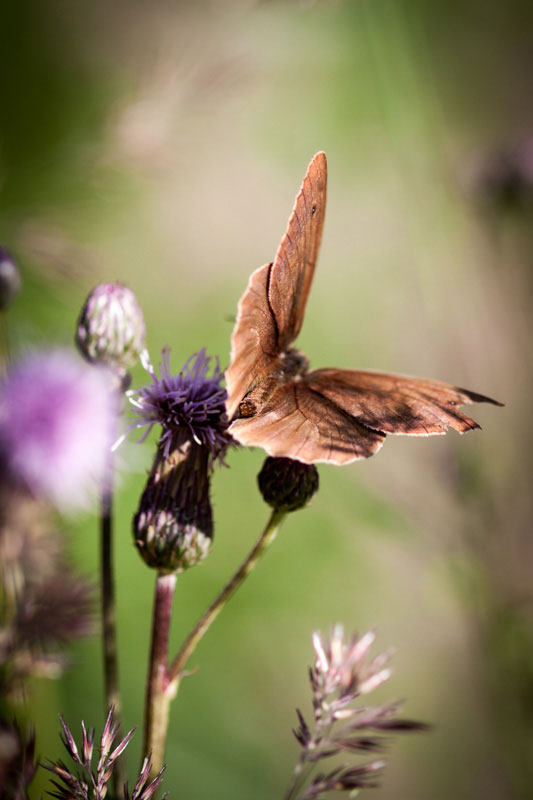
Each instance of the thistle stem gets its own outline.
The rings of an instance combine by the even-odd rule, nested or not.
[[[112,511],[113,489],[113,455],[109,452],[105,473],[101,501],[100,537],[101,555],[101,598],[103,649],[106,712],[113,707],[115,720],[120,724],[121,714],[121,701],[120,697],[117,653],[116,612],[113,555],[113,524]],[[126,780],[123,757],[118,757],[113,774],[113,781],[115,796],[119,797]]]
[[[175,686],[175,691],[177,691],[182,672],[189,658],[202,638],[226,603],[239,587],[258,562],[261,557],[275,538],[286,512],[274,510],[261,536],[242,564],[199,620],[183,644],[171,665],[168,672],[169,683]]]
[[[150,663],[146,697],[144,755],[151,755],[152,766],[150,773],[150,780],[154,778],[163,765],[164,754],[168,725],[170,702],[176,695],[184,667],[198,644],[224,606],[246,578],[275,538],[286,512],[273,511],[269,520],[259,539],[240,567],[201,617],[182,645],[171,666],[167,668],[168,646],[172,599],[176,581],[176,574],[159,574],[156,582]]]
[[[156,579],[154,601],[151,648],[146,693],[145,720],[145,732],[143,756],[151,756],[150,780],[154,778],[163,766],[165,746],[168,727],[169,705],[175,693],[175,687],[169,686],[167,665],[168,659],[168,645],[173,597],[176,583],[176,574],[159,572]]]

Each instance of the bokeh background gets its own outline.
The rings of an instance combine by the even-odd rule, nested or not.
[[[375,798],[527,798],[533,781],[533,677],[531,501],[530,316],[533,199],[532,14],[530,2],[367,0],[304,2],[94,0],[90,3],[27,0],[4,8],[1,61],[0,236],[22,265],[25,289],[9,318],[10,347],[14,353],[45,343],[71,343],[78,311],[89,289],[99,281],[119,279],[134,289],[144,308],[152,358],[168,343],[175,368],[203,345],[226,365],[233,317],[250,272],[273,257],[309,159],[321,148],[329,155],[329,193],[324,240],[300,344],[314,365],[372,368],[444,379],[500,399],[507,408],[476,407],[474,415],[485,430],[464,436],[389,439],[377,458],[341,469],[321,466],[321,489],[311,507],[288,518],[274,547],[201,644],[192,661],[199,671],[183,683],[172,710],[165,785],[171,797],[268,800],[281,797],[299,750],[291,732],[296,709],[311,710],[305,669],[312,659],[310,632],[340,622],[361,632],[375,625],[380,648],[395,647],[395,674],[379,698],[406,698],[405,714],[435,724],[434,732],[395,741],[382,789],[368,791]],[[123,446],[117,508],[117,550],[120,653],[126,726],[140,728],[127,753],[131,776],[138,767],[153,578],[132,547],[130,525],[155,443]],[[255,484],[264,454],[240,449],[213,478],[217,544],[208,561],[179,579],[172,639],[176,645],[255,541],[268,515]],[[72,649],[69,670],[60,681],[35,683],[27,711],[37,724],[39,754],[59,757],[58,712],[78,731],[81,718],[100,729],[104,718],[99,643],[96,637]],[[90,577],[97,574],[96,519],[87,515],[62,521],[73,558]],[[43,775],[32,796],[45,790]],[[138,368],[134,386],[146,380]]]

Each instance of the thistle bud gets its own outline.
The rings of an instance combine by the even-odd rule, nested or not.
[[[275,510],[287,512],[294,511],[302,508],[309,503],[319,487],[319,478],[317,469],[313,464],[309,465],[287,458],[267,457],[258,476],[259,488],[265,502]]]
[[[4,247],[0,246],[0,310],[4,310],[8,308],[19,293],[21,289],[22,283],[19,269],[11,255]]]
[[[95,287],[87,297],[79,318],[76,334],[76,343],[81,353],[88,361],[104,364],[120,375],[124,375],[127,369],[135,364],[141,353],[145,348],[145,323],[142,310],[133,292],[125,286],[118,283],[102,283]]]
[[[175,450],[168,456],[164,455],[163,448],[159,446],[155,461],[133,522],[134,543],[147,566],[171,572],[181,572],[203,560],[209,552],[213,534],[212,510],[209,497],[208,450],[188,441],[181,450]]]

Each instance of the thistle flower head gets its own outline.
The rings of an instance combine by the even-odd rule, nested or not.
[[[141,556],[149,566],[164,570],[180,572],[200,562],[209,552],[213,533],[213,521],[210,500],[210,473],[216,460],[222,461],[231,439],[225,409],[225,391],[220,385],[222,374],[217,363],[208,377],[210,360],[204,349],[187,360],[177,376],[170,373],[168,350],[164,349],[159,379],[150,364],[145,365],[152,379],[151,385],[129,395],[139,417],[133,428],[147,427],[146,436],[155,424],[161,424],[162,430],[154,462],[133,523],[134,540]]]
[[[153,383],[137,391],[129,393],[130,402],[134,405],[139,420],[132,427],[139,428],[147,426],[146,437],[156,423],[163,427],[160,442],[164,457],[168,457],[173,449],[179,448],[188,440],[209,449],[211,465],[217,458],[222,460],[225,452],[232,439],[227,430],[228,423],[225,411],[226,392],[221,386],[222,374],[217,359],[211,376],[207,376],[211,360],[203,349],[189,358],[177,374],[171,375],[168,348],[163,348],[159,379],[150,363],[144,363]]]
[[[6,248],[0,245],[0,311],[7,309],[19,293],[22,286],[21,276],[17,265],[12,256]]]
[[[127,369],[135,364],[137,360],[145,349],[146,330],[143,313],[135,295],[129,288],[119,283],[103,283],[96,286],[89,294],[82,309],[78,322],[76,334],[76,343],[83,356],[92,363],[104,364],[120,375],[124,375]]]
[[[91,496],[102,481],[117,410],[110,388],[109,375],[103,370],[90,367],[67,351],[54,350],[33,353],[14,366],[0,387],[0,463],[6,476],[15,483],[21,483],[37,496],[45,496],[62,509],[86,506]]]

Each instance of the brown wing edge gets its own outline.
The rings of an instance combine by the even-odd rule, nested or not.
[[[457,391],[464,395],[468,398],[468,401],[465,401],[465,404],[476,403],[487,403],[492,404],[499,407],[505,407],[505,403],[496,400],[484,395],[459,387],[454,387]]]
[[[380,372],[335,369],[327,368],[308,373],[303,379],[315,393],[327,398],[368,428],[392,435],[444,435],[449,427],[461,433],[480,428],[479,424],[458,410],[458,406],[481,402],[486,402],[501,406],[500,402],[485,396],[441,381]]]
[[[272,264],[265,264],[258,268],[250,275],[247,286],[238,303],[236,318],[231,338],[230,362],[225,372],[225,379],[227,395],[226,404],[226,412],[229,420],[232,419],[240,402],[264,366],[265,359],[274,361],[278,353],[266,353],[261,344],[259,332],[246,326],[244,319],[245,308],[256,290],[260,294],[264,294],[264,309],[270,320],[272,328],[271,333],[277,339],[277,328],[266,296],[270,271]],[[247,359],[253,363],[241,363]]]
[[[311,159],[297,195],[288,221],[287,228],[278,247],[272,266],[268,295],[269,304],[278,329],[278,338],[280,350],[284,349],[296,339],[302,326],[305,309],[313,278],[323,233],[327,192],[327,159],[324,151],[319,151]],[[287,243],[289,242],[291,248],[295,246],[291,234],[297,223],[298,231],[302,230],[299,214],[302,210],[302,206],[306,207],[308,199],[311,202],[322,200],[317,209],[318,215],[316,219],[318,226],[315,237],[310,243],[304,238],[304,245],[311,244],[310,257],[304,265],[299,285],[294,286],[293,297],[292,318],[282,331],[276,313],[275,287],[277,283],[277,271],[286,257]]]

